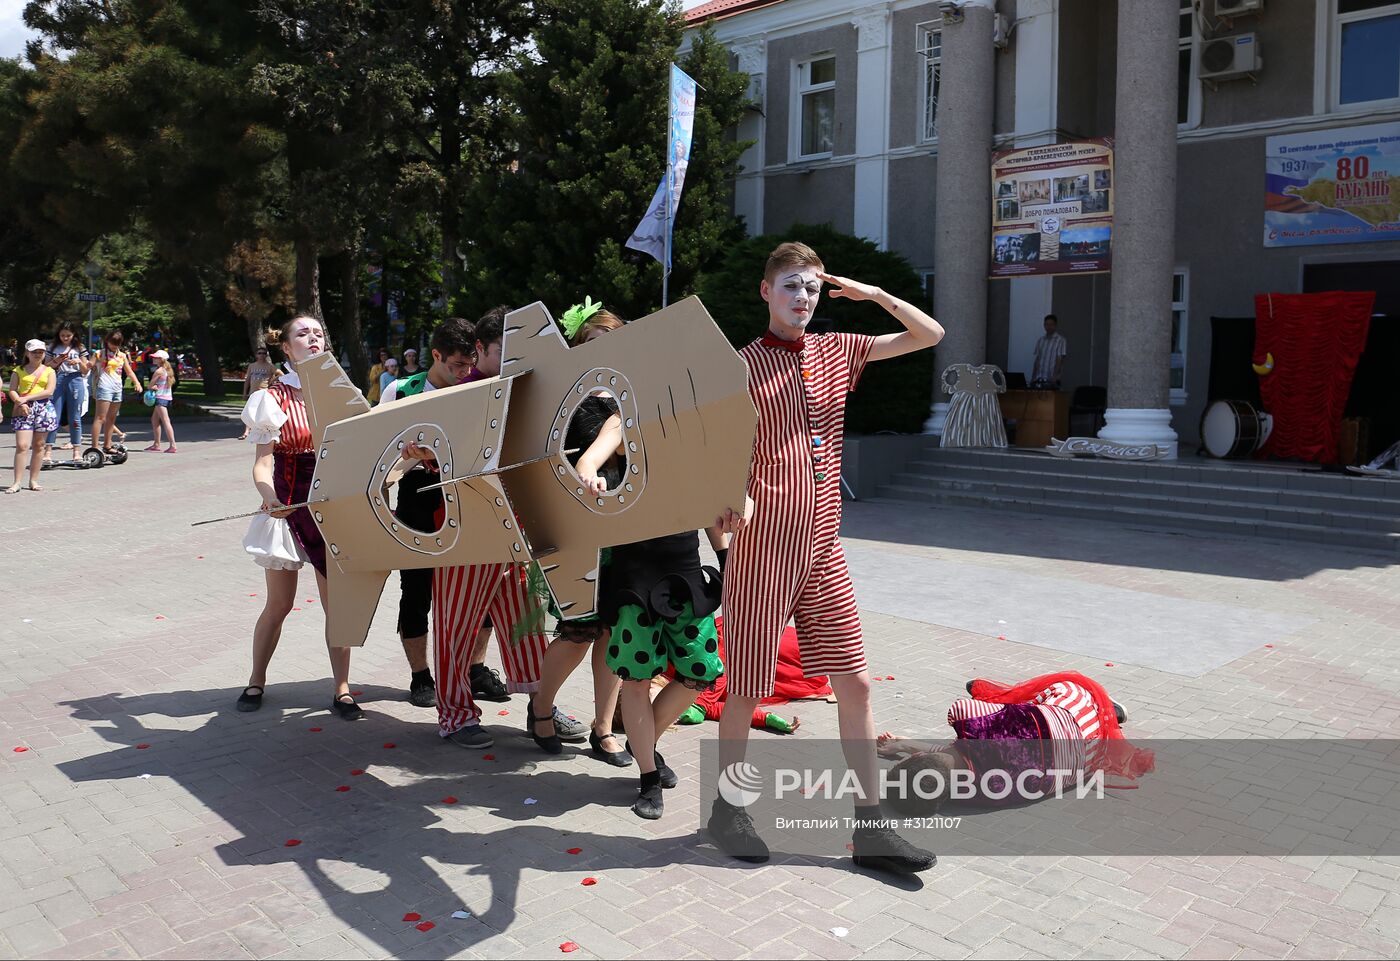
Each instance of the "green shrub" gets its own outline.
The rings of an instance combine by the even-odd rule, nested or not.
[[[813,247],[822,258],[828,272],[877,286],[920,307],[927,307],[918,276],[900,255],[881,250],[871,241],[840,233],[826,225],[795,225],[785,233],[748,238],[731,248],[717,269],[698,276],[695,289],[715,321],[737,349],[762,335],[767,325],[767,306],[758,293],[765,262],[772,249],[784,241],[801,241]],[[867,367],[856,392],[850,396],[845,418],[849,433],[918,432],[928,416],[932,393],[933,351],[925,350]],[[900,331],[900,325],[876,304],[823,297],[815,314],[816,320],[833,320],[837,331],[878,334]]]

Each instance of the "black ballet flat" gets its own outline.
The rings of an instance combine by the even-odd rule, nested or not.
[[[349,693],[337,696],[333,701],[333,709],[338,712],[341,718],[348,721],[359,720],[365,718],[365,712]]]
[[[264,693],[263,687],[255,685],[249,685],[242,693],[237,700],[236,707],[239,712],[254,712],[260,709]],[[250,692],[257,690],[256,695]]]
[[[631,809],[637,816],[649,820],[658,820],[664,815],[664,804],[663,791],[660,785],[656,784],[640,790],[637,799],[633,802]]]
[[[527,699],[526,713],[527,717],[527,732],[537,745],[548,754],[557,755],[561,753],[563,748],[563,742],[557,732],[547,735],[541,735],[536,732],[536,721],[543,720],[553,721],[552,715],[537,719],[533,714],[532,705]]]
[[[595,731],[590,731],[589,738],[590,749],[592,754],[612,766],[623,767],[631,766],[634,762],[629,752],[625,750],[614,752],[610,752],[603,749],[602,740]]]

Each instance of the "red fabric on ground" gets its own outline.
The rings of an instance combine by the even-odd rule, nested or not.
[[[1260,294],[1255,297],[1256,319],[1255,364],[1264,364],[1271,353],[1275,364],[1271,372],[1259,376],[1262,405],[1273,418],[1273,430],[1260,455],[1330,464],[1337,462],[1340,427],[1358,361],[1365,347],[1375,292],[1333,292],[1304,294]]]
[[[760,701],[762,705],[780,704],[792,700],[826,697],[832,693],[827,677],[823,675],[810,678],[804,677],[800,657],[800,651],[795,629],[789,625],[780,638],[774,694]],[[700,694],[696,700],[708,720],[719,720],[727,695],[726,677],[721,675],[713,689]],[[768,712],[760,707],[753,712],[752,727],[765,728],[765,717]],[[722,617],[715,618],[721,660],[725,660]]]

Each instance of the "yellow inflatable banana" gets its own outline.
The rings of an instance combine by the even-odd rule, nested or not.
[[[1251,364],[1255,373],[1261,376],[1268,375],[1274,369],[1275,363],[1272,353],[1268,352],[1264,364]]]

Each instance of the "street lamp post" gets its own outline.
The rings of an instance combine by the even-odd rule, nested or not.
[[[95,280],[103,273],[100,265],[93,261],[89,261],[82,270],[89,280],[89,295],[95,294]],[[87,343],[88,350],[93,348],[93,323],[94,299],[90,297],[88,301],[88,316]]]

